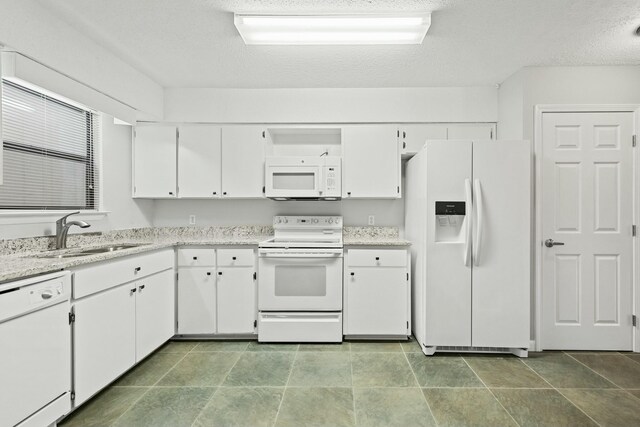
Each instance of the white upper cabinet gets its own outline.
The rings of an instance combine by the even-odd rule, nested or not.
[[[206,125],[187,125],[179,127],[178,148],[178,197],[183,198],[215,198],[221,196],[221,127]]]
[[[145,198],[173,198],[177,196],[176,172],[177,164],[177,132],[175,126],[140,126],[135,128],[133,151],[133,196]]]
[[[265,196],[263,191],[265,174],[264,167],[266,132],[264,127],[258,126],[231,126],[222,128],[222,198],[261,198]]]
[[[397,134],[399,129],[394,125],[355,125],[343,127],[343,179],[342,186],[343,198],[400,198],[400,152]]]
[[[398,135],[402,148],[402,154],[415,154],[422,148],[428,139],[447,139],[447,124],[415,124],[413,125],[403,125],[399,127]]]
[[[480,140],[496,139],[496,135],[495,124],[490,123],[482,124],[466,124],[462,123],[460,124],[452,124],[448,125],[448,134],[447,139],[452,140]]]

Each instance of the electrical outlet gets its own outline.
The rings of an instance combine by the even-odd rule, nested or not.
[[[195,225],[196,223],[196,215],[189,215],[189,225]]]
[[[369,215],[368,218],[368,225],[372,225],[371,226],[375,225],[375,216],[373,215]]]

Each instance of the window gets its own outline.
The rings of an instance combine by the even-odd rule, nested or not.
[[[99,206],[97,155],[99,151],[99,115],[10,81],[3,80],[3,96],[4,184],[0,186],[0,209],[53,210],[66,209],[97,210]]]

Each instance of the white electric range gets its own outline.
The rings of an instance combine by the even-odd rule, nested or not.
[[[259,308],[258,339],[261,342],[342,342],[342,303],[343,261],[342,216],[275,216],[274,221],[274,237],[259,244],[258,310]]]

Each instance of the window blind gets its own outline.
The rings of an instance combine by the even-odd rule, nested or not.
[[[60,209],[98,210],[99,206],[99,148],[100,126],[99,116],[91,111],[70,104],[3,79],[2,105],[3,109],[4,175],[4,184],[0,186],[0,209],[54,210]]]

